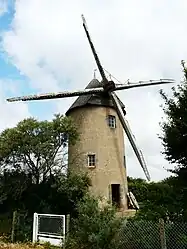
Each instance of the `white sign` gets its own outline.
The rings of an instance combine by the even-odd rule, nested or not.
[[[48,242],[52,245],[57,246],[62,246],[65,240],[65,215],[44,214],[42,214],[34,213],[33,224],[33,243],[37,242],[42,243]]]

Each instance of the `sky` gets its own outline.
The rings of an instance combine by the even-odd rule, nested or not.
[[[5,98],[30,94],[61,91],[65,90],[82,89],[92,80],[96,66],[82,26],[81,13],[86,18],[91,36],[103,66],[108,71],[124,84],[127,80],[134,81],[167,78],[174,78],[178,84],[182,76],[180,60],[187,60],[187,40],[186,29],[187,17],[186,13],[187,7],[187,0],[140,0],[102,0],[68,0],[0,0],[0,110],[1,114],[0,125],[0,130],[15,126],[18,121],[31,116],[40,119],[51,119],[55,113],[64,113],[76,98],[27,102],[7,103]],[[125,104],[128,122],[145,157],[152,180],[157,181],[163,179],[170,174],[165,170],[171,167],[160,152],[164,150],[158,137],[161,132],[159,123],[165,115],[160,106],[163,102],[158,91],[162,88],[168,95],[173,85],[167,85],[122,91],[117,94]],[[138,162],[126,138],[125,138],[127,166],[128,176],[145,178]],[[98,71],[95,75],[99,78]]]

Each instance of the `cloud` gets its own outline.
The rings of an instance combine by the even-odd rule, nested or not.
[[[102,63],[106,69],[123,82],[128,79],[137,80],[163,78],[174,78],[178,81],[181,76],[180,60],[187,58],[187,36],[185,36],[187,18],[186,14],[187,2],[183,0],[176,1],[172,0],[160,1],[148,0],[114,1],[108,0],[100,1],[92,0],[88,1],[62,0],[53,1],[49,0],[20,0],[15,2],[15,12],[11,29],[3,34],[3,47],[9,59],[21,73],[28,77],[30,84],[34,91],[40,92],[77,89],[86,86],[93,76],[93,72],[96,67],[82,26],[80,16],[84,13],[92,36]],[[154,180],[161,179],[168,174],[162,169],[169,166],[160,153],[162,149],[161,142],[156,135],[160,132],[159,122],[163,113],[160,107],[161,101],[158,91],[160,87],[150,87],[119,92],[119,96],[126,106],[128,120],[140,146],[144,153],[147,160],[148,167]],[[127,142],[127,166],[129,174],[133,176],[143,176],[141,169]],[[57,111],[65,111],[71,103],[71,99],[54,101]],[[164,87],[167,92],[171,89],[169,85]]]
[[[18,94],[18,88],[14,86],[19,82],[4,80],[0,80],[0,111],[1,115],[0,124],[0,132],[4,129],[8,128],[13,127],[21,120],[25,118],[30,117],[31,115],[28,110],[28,106],[26,104],[22,103],[16,103],[12,105],[11,104],[6,102],[6,98],[7,92],[8,90],[9,93]]]

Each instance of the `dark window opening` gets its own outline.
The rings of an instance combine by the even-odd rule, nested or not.
[[[113,184],[111,185],[112,197],[112,204],[118,207],[120,207],[120,184]]]
[[[95,154],[89,154],[88,157],[88,166],[91,167],[95,166],[96,164],[96,158]]]
[[[116,117],[112,115],[109,115],[108,118],[108,124],[110,128],[116,128]]]
[[[126,157],[124,155],[124,167],[126,170]]]

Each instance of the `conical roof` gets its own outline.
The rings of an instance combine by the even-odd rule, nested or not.
[[[67,116],[72,110],[73,110],[77,108],[89,106],[101,106],[110,107],[114,108],[113,102],[109,95],[104,94],[100,94],[96,93],[98,94],[92,94],[79,96],[71,106],[66,113]],[[87,86],[85,89],[88,89],[102,87],[102,84],[97,79],[93,79]],[[124,110],[125,107],[123,103],[119,100],[120,103],[123,110]]]

